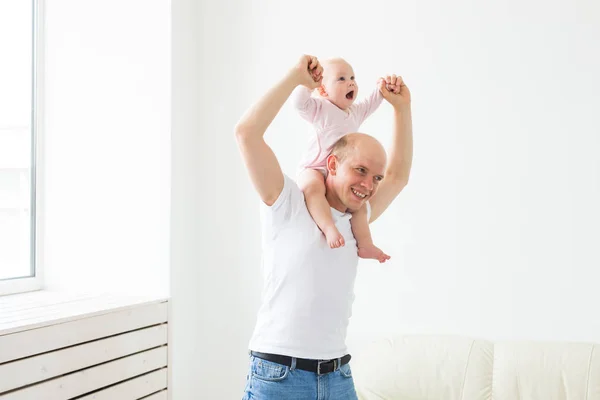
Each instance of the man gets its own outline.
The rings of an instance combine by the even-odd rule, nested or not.
[[[322,69],[316,57],[302,56],[295,66],[242,117],[235,130],[239,147],[252,182],[262,201],[263,261],[265,281],[263,300],[250,346],[250,366],[244,399],[357,399],[345,344],[347,326],[351,312],[358,256],[350,225],[351,212],[367,204],[370,223],[377,219],[407,184],[412,162],[412,129],[409,91],[400,77],[390,75],[379,83],[384,98],[394,107],[394,135],[387,163],[385,150],[377,140],[367,135],[357,133],[346,135],[335,146],[327,160],[326,195],[337,227],[347,240],[344,247],[331,249],[307,210],[303,194],[293,180],[283,174],[275,155],[264,140],[264,133],[294,89],[300,84],[312,89],[320,86]]]

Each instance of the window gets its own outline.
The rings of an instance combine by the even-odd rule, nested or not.
[[[36,261],[37,255],[36,180],[37,182],[36,159],[39,133],[40,109],[38,105],[40,90],[38,68],[40,64],[39,43],[40,30],[38,5],[36,0],[1,0],[0,5],[0,52],[1,56],[0,71],[0,295],[37,289],[41,288],[41,269]]]

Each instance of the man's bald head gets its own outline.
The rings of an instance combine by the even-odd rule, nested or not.
[[[380,157],[385,164],[386,154],[385,149],[378,140],[371,136],[363,133],[350,133],[339,139],[334,145],[332,149],[331,154],[336,156],[337,159],[340,163],[346,160],[350,154],[355,154],[359,150],[368,150],[368,153],[373,153],[376,157],[378,152]]]

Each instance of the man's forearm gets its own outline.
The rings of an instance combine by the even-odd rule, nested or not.
[[[412,118],[410,105],[394,108],[394,132],[389,156],[389,160],[386,172],[386,179],[393,180],[399,182],[403,185],[407,185],[412,165],[413,151]]]
[[[235,131],[238,136],[242,136],[247,139],[258,138],[262,137],[273,120],[294,89],[298,85],[291,71],[274,86],[256,103],[245,113],[236,126]]]

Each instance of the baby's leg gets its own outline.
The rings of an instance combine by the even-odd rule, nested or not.
[[[312,217],[317,225],[325,235],[328,243],[331,248],[337,248],[345,245],[345,241],[343,237],[336,227],[331,213],[330,206],[325,196],[326,191],[324,177],[319,171],[312,169],[306,169],[300,173],[298,181],[300,189],[304,192],[307,208]]]
[[[357,242],[358,252],[359,257],[369,259],[376,259],[381,263],[382,263],[390,259],[390,257],[373,244],[367,216],[366,206],[362,206],[358,211],[354,212],[351,221],[351,225],[353,233]]]

